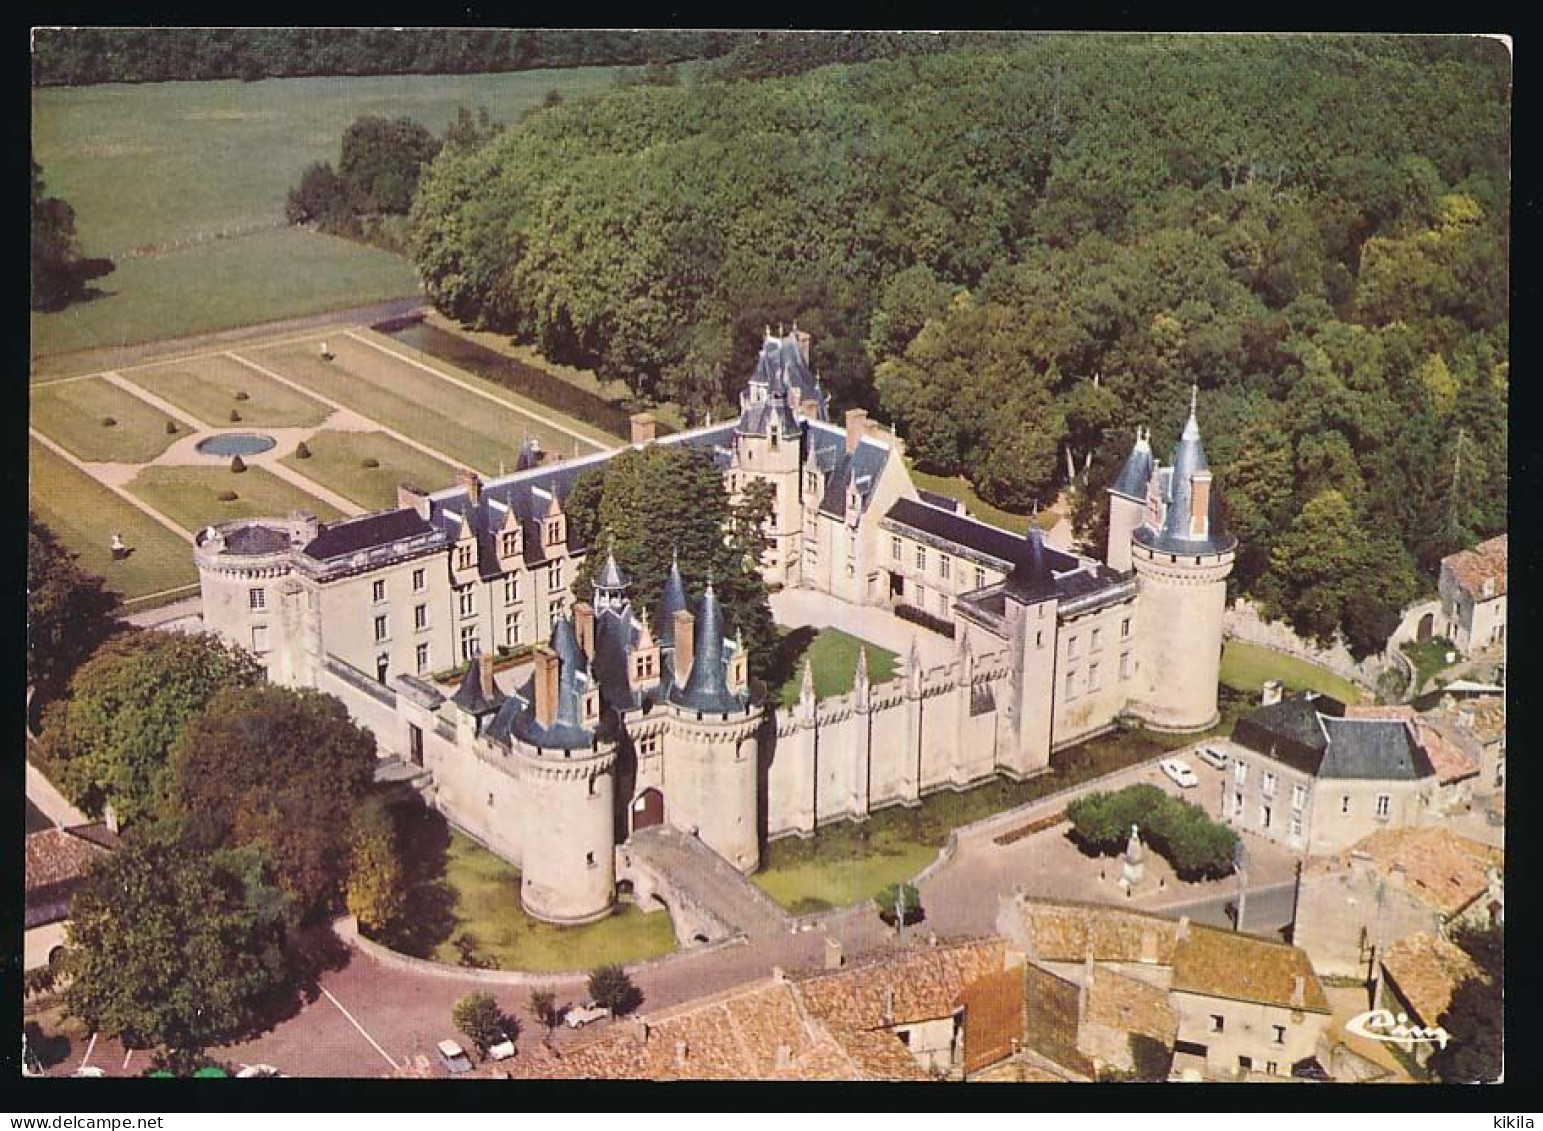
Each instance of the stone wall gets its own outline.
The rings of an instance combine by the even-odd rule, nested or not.
[[[1375,689],[1379,678],[1392,662],[1381,656],[1373,656],[1364,661],[1356,661],[1342,640],[1337,638],[1331,647],[1325,648],[1310,640],[1300,637],[1286,622],[1266,620],[1255,605],[1245,598],[1240,598],[1227,610],[1223,619],[1223,636],[1278,651],[1321,666],[1367,689]]]

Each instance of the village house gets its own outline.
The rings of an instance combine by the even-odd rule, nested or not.
[[[90,824],[69,828],[52,828],[28,833],[25,843],[24,970],[31,970],[55,963],[63,953],[71,898],[93,866],[111,854],[118,844],[117,837],[104,824]]]
[[[1436,1029],[1462,982],[1483,976],[1471,956],[1444,936],[1433,932],[1407,936],[1394,943],[1382,956],[1374,996],[1377,1007],[1407,1018],[1406,1024],[1413,1028]],[[1423,1066],[1438,1047],[1435,1043],[1410,1040],[1401,1045]]]
[[[1293,941],[1307,952],[1319,973],[1371,979],[1377,955],[1405,937],[1422,933],[1448,934],[1459,923],[1487,925],[1504,917],[1504,854],[1437,825],[1415,828],[1378,830],[1344,852],[1305,861],[1298,880]]]
[[[1508,535],[1503,534],[1444,558],[1441,563],[1438,587],[1445,635],[1464,655],[1505,644],[1507,617]]]

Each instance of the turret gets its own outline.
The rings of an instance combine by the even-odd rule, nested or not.
[[[1120,472],[1109,489],[1109,515],[1106,560],[1108,567],[1123,573],[1131,569],[1131,538],[1141,521],[1148,494],[1148,485],[1153,471],[1153,456],[1146,430],[1138,428],[1134,445]]]
[[[626,590],[629,586],[629,582],[617,563],[614,554],[614,537],[609,542],[606,560],[593,582],[594,592],[594,606],[597,611],[609,609],[618,610],[627,602]]]

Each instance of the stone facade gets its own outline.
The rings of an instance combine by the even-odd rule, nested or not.
[[[1442,559],[1438,585],[1445,634],[1460,651],[1466,654],[1505,644],[1507,616],[1508,535],[1503,535]]]
[[[808,336],[768,337],[735,420],[657,439],[650,420],[635,420],[633,442],[684,445],[711,457],[734,495],[757,479],[773,486],[776,502],[763,569],[767,580],[829,594],[852,605],[920,609],[956,640],[953,659],[925,669],[913,647],[890,682],[871,684],[864,661],[849,694],[817,701],[809,679],[797,704],[778,710],[750,698],[743,655],[718,614],[703,636],[709,594],[631,594],[614,559],[593,607],[574,605],[569,587],[588,551],[569,529],[563,504],[577,476],[615,453],[542,466],[522,453],[515,472],[485,484],[472,472],[432,494],[404,484],[396,509],[325,525],[308,516],[231,522],[201,532],[195,542],[208,628],[256,653],[273,681],[335,693],[376,736],[381,753],[425,768],[425,796],[455,823],[521,869],[526,909],[551,921],[576,922],[607,913],[615,897],[616,850],[638,826],[662,822],[695,836],[743,873],[757,868],[762,838],[813,833],[821,824],[1005,775],[1020,779],[1046,771],[1051,751],[1111,728],[1126,713],[1168,730],[1200,730],[1215,721],[1224,593],[1237,541],[1223,530],[1193,411],[1169,466],[1135,454],[1120,483],[1143,500],[1138,516],[1118,489],[1110,496],[1129,544],[1112,545],[1109,564],[1048,548],[1036,527],[1023,537],[923,501],[907,472],[900,441],[851,411],[841,427],[826,420],[827,398],[810,372]],[[535,660],[524,688],[500,688],[488,663],[496,649],[533,647]],[[433,676],[465,664],[459,690]]]

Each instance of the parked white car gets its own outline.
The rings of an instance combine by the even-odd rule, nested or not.
[[[436,1056],[442,1066],[449,1073],[454,1075],[471,1071],[472,1067],[471,1061],[462,1048],[456,1041],[446,1039],[439,1042],[435,1045]]]
[[[503,1032],[501,1040],[489,1046],[488,1051],[489,1058],[496,1061],[500,1061],[512,1058],[515,1054],[516,1050],[514,1041],[507,1034]]]
[[[571,1028],[577,1029],[591,1022],[611,1017],[610,1010],[591,1001],[582,1006],[569,1009],[565,1015],[565,1022]]]
[[[1162,773],[1181,788],[1192,788],[1198,786],[1198,778],[1189,764],[1179,759],[1168,759],[1160,762],[1159,767]]]
[[[1199,749],[1198,756],[1202,761],[1217,769],[1224,769],[1228,762],[1228,755],[1214,747],[1206,746]]]
[[[237,1079],[260,1078],[279,1078],[284,1075],[277,1067],[265,1064],[253,1064],[244,1066],[235,1074]]]

